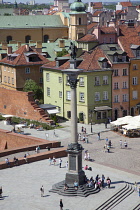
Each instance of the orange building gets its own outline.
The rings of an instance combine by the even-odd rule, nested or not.
[[[21,47],[18,50],[13,53],[12,52],[12,47],[8,47],[8,52],[6,57],[0,61],[0,65],[1,65],[0,69],[1,81],[0,87],[2,87],[15,90],[23,90],[24,85],[26,80],[33,79],[37,84],[42,86],[43,82],[43,74],[41,69],[39,68],[44,64],[48,62],[48,60],[42,54],[38,52],[41,49],[34,49],[30,47],[28,46],[30,45],[25,45]]]

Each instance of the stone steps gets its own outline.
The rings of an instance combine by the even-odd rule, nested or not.
[[[100,190],[101,189],[96,189],[93,187],[86,187],[86,184],[82,185],[81,184],[78,188],[78,190],[74,190],[76,189],[72,186],[68,186],[70,187],[68,189],[64,191],[64,187],[65,181],[61,181],[63,182],[60,182],[54,185],[53,186],[51,190],[48,192],[58,193],[59,195],[66,196],[75,196],[86,197],[92,194],[98,193]]]
[[[140,210],[140,202],[139,202],[136,204],[131,208],[129,209],[132,210]]]
[[[95,209],[98,210],[110,210],[112,209],[127,197],[134,192],[134,190],[132,186],[133,185],[131,185],[127,183],[126,182],[125,186],[116,193],[106,201],[103,203],[97,208]]]

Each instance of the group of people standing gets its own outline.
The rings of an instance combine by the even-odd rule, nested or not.
[[[101,178],[98,173],[95,178],[94,180],[92,175],[90,179],[85,178],[87,179],[85,180],[86,182],[86,186],[88,187],[92,187],[93,185],[95,189],[101,189],[105,187],[105,176],[102,174]],[[106,181],[106,185],[109,189],[110,188],[111,180],[109,177],[107,177]]]

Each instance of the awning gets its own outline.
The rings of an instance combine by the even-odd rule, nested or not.
[[[13,115],[2,115],[2,117],[7,118],[13,117]]]
[[[50,109],[46,111],[50,114],[56,114],[60,112],[56,109]]]
[[[95,107],[94,111],[102,111],[111,110],[112,108],[108,106],[98,106],[100,107]]]

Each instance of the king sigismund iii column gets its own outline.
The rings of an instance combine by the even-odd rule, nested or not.
[[[71,144],[69,144],[67,149],[68,157],[68,171],[66,174],[65,182],[68,184],[73,184],[75,180],[76,181],[77,181],[79,185],[80,185],[84,184],[85,176],[85,174],[83,170],[82,169],[82,149],[83,151],[82,145],[78,143],[77,123],[77,104],[76,89],[78,80],[77,78],[79,73],[83,71],[82,70],[73,68],[74,69],[70,69],[64,70],[62,71],[67,74],[69,77],[69,82],[71,89]],[[77,60],[70,60],[70,64],[71,68],[72,66],[75,67],[76,61]]]

